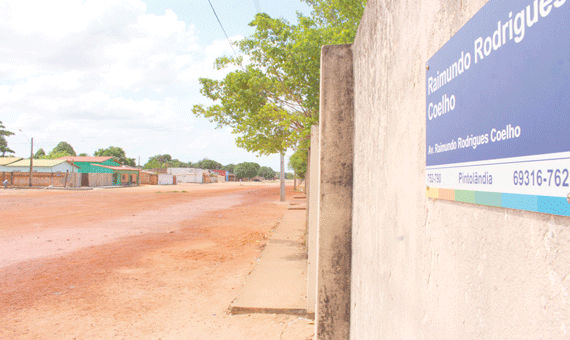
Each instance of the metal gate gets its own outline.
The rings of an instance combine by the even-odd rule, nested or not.
[[[89,174],[87,173],[82,173],[81,180],[81,185],[82,187],[86,187],[89,186]]]

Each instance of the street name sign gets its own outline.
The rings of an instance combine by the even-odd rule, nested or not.
[[[491,0],[450,39],[426,64],[426,173],[427,196],[433,198],[570,216],[570,0]]]

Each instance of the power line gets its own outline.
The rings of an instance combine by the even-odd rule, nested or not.
[[[218,22],[223,31],[230,46],[233,52],[237,59],[237,54],[234,49],[232,44],[219,18],[210,0],[208,0],[209,3]]]

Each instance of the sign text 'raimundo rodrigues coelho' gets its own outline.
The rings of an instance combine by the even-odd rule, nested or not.
[[[564,197],[565,202],[570,192],[563,179],[555,180],[537,175],[538,171],[565,174],[570,165],[570,77],[570,0],[491,0],[426,63],[426,182],[429,188],[482,191],[503,194],[529,195],[535,197]],[[556,213],[570,216],[570,203],[568,209]],[[550,185],[544,186],[545,179],[550,179]],[[532,186],[531,173],[535,180]]]

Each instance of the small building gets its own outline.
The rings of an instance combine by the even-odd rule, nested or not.
[[[210,170],[210,171],[215,173],[219,176],[218,179],[220,182],[229,181],[229,171],[223,170]],[[221,179],[220,177],[221,175]]]
[[[35,187],[46,187],[50,186],[57,187],[77,187],[81,184],[78,174],[79,167],[65,160],[38,159],[34,159],[32,165],[31,185]],[[0,165],[0,169],[2,181],[8,180],[10,186],[28,186],[30,183],[30,159],[21,159],[6,165]]]
[[[140,185],[140,170],[141,169],[127,166],[110,166],[97,164],[93,164],[92,167],[98,167],[112,171],[112,185],[122,186],[133,185]]]
[[[22,159],[23,158],[17,157],[0,157],[0,167],[3,166],[13,163]]]
[[[65,172],[78,173],[79,167],[65,160],[57,159],[54,160],[50,159],[34,159],[32,164],[33,172],[41,172],[50,173],[61,172]],[[10,163],[1,167],[0,171],[17,172],[29,172],[30,168],[30,159],[22,159]]]
[[[195,168],[167,168],[167,174],[176,176],[176,183],[204,183],[203,177],[205,172],[209,175],[208,170],[201,169]]]
[[[139,173],[139,178],[140,184],[144,184],[157,185],[158,183],[158,174],[154,172],[142,170]]]
[[[101,165],[115,167],[122,165],[112,157],[108,156],[97,157],[81,156],[68,156],[60,158],[71,162],[79,167],[79,173],[81,173],[81,187],[89,187],[112,186],[116,182],[113,175],[114,173],[112,169],[99,166]]]

